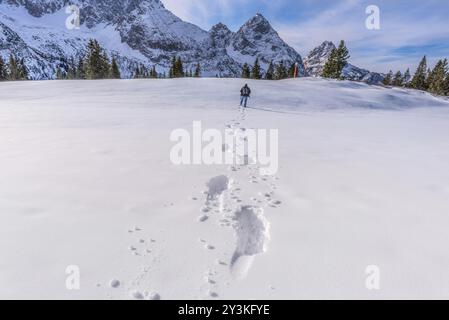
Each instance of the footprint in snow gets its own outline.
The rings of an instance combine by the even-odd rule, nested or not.
[[[236,212],[234,217],[235,223],[234,227],[237,237],[237,246],[230,263],[232,276],[239,279],[245,278],[253,262],[255,256],[263,253],[266,251],[268,242],[270,238],[269,231],[269,224],[263,215],[263,209],[250,206],[244,206]]]

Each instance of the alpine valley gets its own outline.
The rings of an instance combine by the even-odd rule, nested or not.
[[[298,63],[300,76],[319,76],[335,44],[327,41],[310,53],[304,60],[296,50],[283,41],[265,17],[259,14],[250,19],[236,32],[231,31],[226,25],[219,23],[206,31],[197,26],[182,20],[165,8],[161,0],[0,0],[0,54],[5,60],[12,54],[25,61],[30,79],[54,79],[59,68],[64,67],[71,58],[78,59],[83,56],[89,39],[96,39],[106,50],[108,55],[117,58],[122,78],[130,78],[138,65],[143,64],[156,67],[158,73],[168,72],[171,59],[175,56],[181,57],[186,69],[192,69],[200,62],[203,76],[216,77],[240,77],[244,63],[251,65],[259,57],[262,73],[266,71],[270,62],[277,63],[282,61],[287,65]],[[380,82],[384,76],[348,64],[343,73],[346,79],[374,83]],[[66,22],[69,15],[66,10],[69,5],[75,5],[80,11],[80,27],[72,29],[66,27]]]

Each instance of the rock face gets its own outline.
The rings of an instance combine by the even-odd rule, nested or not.
[[[321,76],[325,66],[331,54],[332,50],[336,49],[336,47],[333,43],[329,41],[325,41],[319,46],[312,50],[309,54],[304,60],[304,64],[306,71],[306,73],[310,76],[318,77]],[[343,70],[342,74],[344,78],[348,80],[361,81],[366,82],[370,84],[376,84],[380,83],[384,79],[384,75],[359,68],[353,65],[348,63]]]
[[[247,61],[251,61],[255,57],[259,57],[262,68],[264,69],[268,67],[270,61],[279,62],[282,60],[288,66],[294,63],[299,62],[299,75],[305,75],[305,69],[300,55],[283,41],[265,18],[260,14],[257,15],[244,24],[232,37],[230,45],[227,48],[229,55],[237,61],[243,63]]]
[[[196,64],[200,62],[204,76],[236,77],[240,75],[242,67],[245,62],[252,64],[257,57],[261,60],[262,71],[271,62],[299,63],[301,76],[306,75],[301,56],[283,41],[265,18],[259,14],[248,21],[236,32],[232,32],[223,24],[217,24],[209,32],[182,20],[166,9],[160,0],[0,0],[0,55],[6,58],[12,53],[25,60],[30,69],[30,76],[35,79],[50,79],[55,77],[56,69],[72,57],[77,58],[83,55],[87,41],[91,38],[97,39],[110,55],[117,57],[123,77],[130,77],[138,64],[142,63],[148,66],[155,65],[159,72],[167,72],[171,58],[176,55],[182,58],[187,69],[193,69]],[[77,6],[80,10],[81,29],[66,29],[66,21],[69,16],[66,12],[68,4]]]
[[[334,44],[329,41],[325,41],[319,46],[312,50],[306,58],[304,58],[304,65],[308,75],[318,77],[316,76],[321,76],[325,65],[329,58],[332,50],[336,48]]]

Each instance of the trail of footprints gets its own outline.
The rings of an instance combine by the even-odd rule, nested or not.
[[[233,254],[225,261],[217,259],[214,264],[228,269],[234,279],[244,279],[247,275],[256,256],[265,252],[270,238],[270,225],[264,214],[265,208],[277,208],[281,205],[281,201],[275,199],[277,177],[264,177],[259,174],[259,166],[252,164],[246,156],[242,165],[235,165],[228,168],[230,174],[217,176],[210,179],[206,184],[207,189],[204,193],[205,199],[204,205],[201,209],[201,214],[198,218],[199,223],[208,223],[212,215],[219,215],[218,222],[220,227],[233,227],[236,246]],[[218,271],[206,270],[204,277],[205,283],[205,293],[208,298],[216,298],[220,296],[216,291],[218,284],[215,279],[218,275]],[[241,183],[234,177],[238,176],[241,180],[242,173],[248,177],[249,188],[259,190],[265,190],[256,194],[245,203]],[[230,123],[225,128],[241,130],[243,132],[247,129],[240,125],[246,120],[246,111],[241,109],[239,118]],[[200,238],[200,242],[206,250],[215,250],[215,246]],[[235,152],[224,145],[223,152]],[[245,139],[241,138],[237,143],[246,143]]]
[[[204,191],[204,204],[197,219],[199,223],[211,223],[211,216],[217,216],[218,227],[232,228],[235,235],[235,248],[233,254],[224,259],[218,258],[213,261],[213,266],[204,272],[204,284],[201,291],[210,299],[219,298],[218,289],[220,285],[217,281],[219,270],[228,270],[234,279],[244,279],[247,275],[256,256],[265,252],[270,238],[270,225],[264,214],[266,207],[277,208],[281,205],[281,201],[275,199],[277,177],[264,177],[259,174],[259,166],[252,164],[246,156],[242,165],[235,165],[228,168],[229,173],[211,178],[206,184],[207,190]],[[127,230],[134,242],[128,248],[129,253],[134,256],[152,259],[153,264],[158,262],[159,256],[153,252],[156,240],[142,236],[143,230],[137,226]],[[162,298],[157,291],[141,291],[137,290],[149,275],[150,266],[142,266],[141,272],[131,281],[126,289],[131,299],[138,299],[158,300]],[[247,129],[241,126],[246,119],[246,110],[241,110],[239,117],[225,127],[232,129],[237,129],[243,132]],[[246,183],[250,189],[263,190],[244,201],[243,187]],[[207,251],[216,252],[216,245],[209,242],[205,239],[199,239],[199,242]],[[109,285],[110,289],[118,289],[124,285],[117,279],[111,279]],[[237,181],[237,176],[241,179],[242,175],[247,177],[247,181]],[[222,152],[236,152],[224,146]],[[200,197],[192,196],[191,201],[197,201]],[[246,143],[245,139],[241,138],[237,143]]]

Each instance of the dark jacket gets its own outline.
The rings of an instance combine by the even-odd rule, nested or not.
[[[250,97],[251,93],[251,89],[247,86],[245,86],[241,89],[240,94],[241,92],[241,96],[248,97]]]

